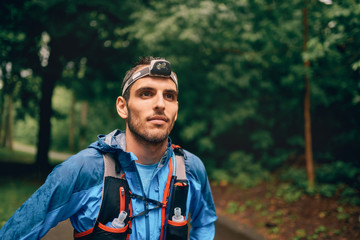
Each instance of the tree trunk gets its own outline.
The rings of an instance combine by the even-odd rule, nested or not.
[[[5,112],[5,99],[4,94],[6,93],[1,93],[0,112],[0,147],[5,147],[5,134],[4,132],[6,119]]]
[[[305,139],[305,152],[306,164],[308,179],[308,187],[312,190],[314,186],[314,170],[313,163],[312,140],[311,128],[310,97],[310,80],[308,74],[308,70],[310,66],[309,60],[305,60],[304,64],[305,68],[305,85],[304,108],[304,118],[305,124],[304,128],[305,132],[304,131]],[[304,37],[304,48],[303,46],[304,53],[307,49],[308,35],[308,14],[307,1],[305,1],[305,6],[303,12]]]
[[[83,101],[82,103],[81,118],[80,135],[80,139],[79,144],[80,148],[84,148],[86,136],[87,121],[88,107],[88,101]]]
[[[42,77],[41,92],[42,94],[40,102],[40,112],[39,127],[37,148],[36,163],[39,173],[43,176],[50,170],[50,166],[48,156],[50,146],[51,134],[51,122],[50,122],[52,114],[52,97],[56,81],[58,79],[61,77],[62,69],[62,65],[60,61],[60,54],[57,54],[56,47],[52,47],[48,66],[43,69],[42,73]]]
[[[13,93],[10,93],[8,96],[8,108],[5,124],[5,147],[11,150],[13,149]]]
[[[70,97],[72,98],[71,101],[70,113],[69,132],[69,137],[68,141],[69,141],[68,145],[70,152],[74,152],[75,148],[74,144],[75,144],[75,107],[76,99],[75,95],[73,91],[71,91],[72,96]]]
[[[0,147],[5,147],[5,134],[4,132],[6,119],[5,102],[6,102],[5,98],[7,86],[7,79],[4,78],[6,78],[5,73],[6,72],[4,63],[1,63],[0,67],[3,74],[3,85],[1,90],[0,91]]]

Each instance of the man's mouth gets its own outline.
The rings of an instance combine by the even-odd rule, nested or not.
[[[155,116],[149,117],[147,120],[155,124],[156,124],[160,125],[165,123],[169,121],[169,120],[166,116],[162,115],[157,115]]]

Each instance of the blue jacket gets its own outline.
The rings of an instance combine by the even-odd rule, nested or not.
[[[45,182],[14,214],[3,227],[0,231],[0,239],[39,239],[60,222],[69,218],[76,232],[83,232],[93,227],[100,208],[103,183],[104,168],[103,153],[116,153],[122,167],[126,174],[130,189],[132,192],[161,202],[169,169],[168,168],[169,159],[173,156],[173,151],[169,140],[167,151],[159,163],[152,179],[148,193],[144,193],[140,178],[134,161],[136,157],[131,153],[125,152],[125,134],[118,129],[105,136],[100,134],[97,142],[93,143],[86,149],[71,157],[57,167],[50,173]],[[214,222],[217,218],[205,167],[199,158],[185,150],[186,159],[185,163],[186,173],[189,183],[189,193],[187,201],[187,209],[186,218],[191,211],[191,227],[190,239],[203,239],[210,240],[214,238],[215,232]],[[161,228],[161,210],[154,210],[143,216],[135,218],[132,223],[132,232],[129,239],[145,239],[150,240],[159,239]],[[144,202],[137,199],[132,199],[133,213],[135,215],[145,210]]]

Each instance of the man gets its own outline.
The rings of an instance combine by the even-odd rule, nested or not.
[[[0,231],[0,239],[39,239],[59,222],[69,218],[74,228],[74,239],[187,239],[187,220],[191,214],[191,226],[190,239],[213,239],[215,231],[214,226],[216,219],[215,209],[204,165],[196,156],[173,145],[168,137],[177,118],[178,108],[178,80],[168,61],[147,57],[141,59],[126,75],[122,84],[122,96],[117,98],[116,106],[119,116],[127,121],[125,132],[116,130],[106,136],[100,135],[97,141],[55,168],[46,181],[15,213]]]

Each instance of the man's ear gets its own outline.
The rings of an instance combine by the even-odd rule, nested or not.
[[[117,98],[116,105],[117,111],[120,117],[126,120],[128,117],[128,111],[126,101],[124,97],[120,96]]]

